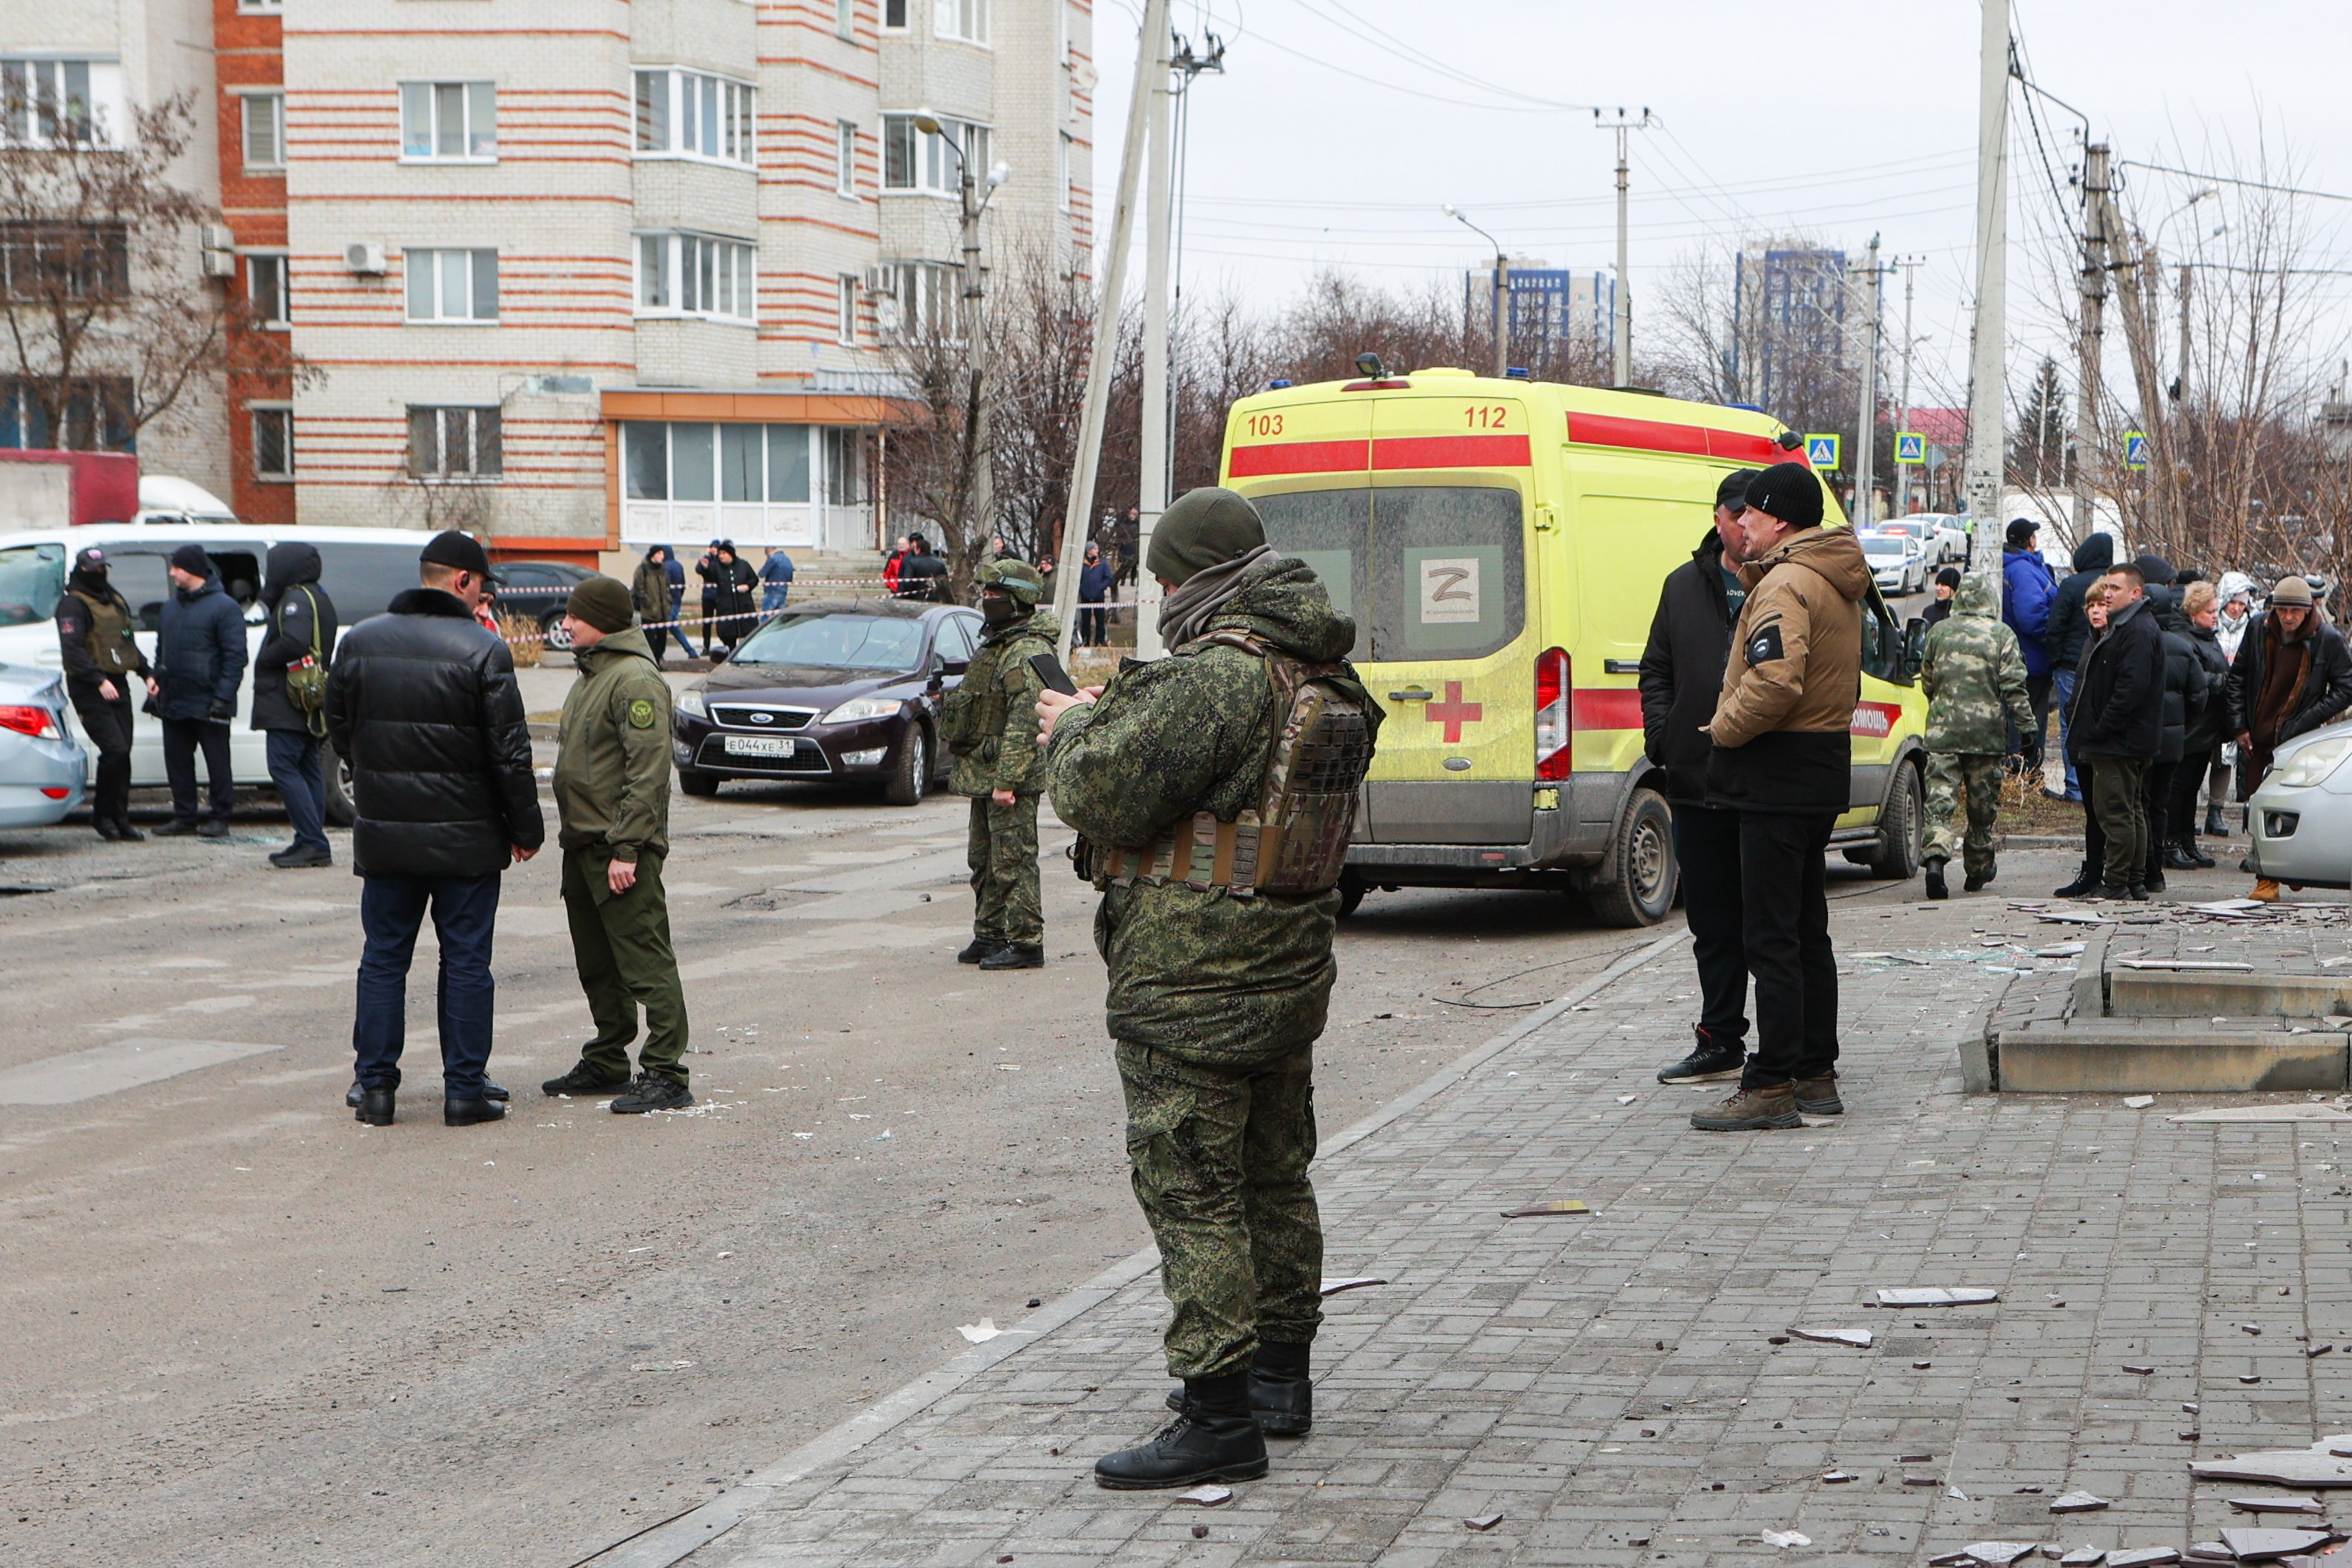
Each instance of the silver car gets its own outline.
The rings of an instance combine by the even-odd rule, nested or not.
[[[82,803],[89,769],[85,753],[66,727],[67,700],[59,675],[19,666],[0,665],[0,829],[45,826],[56,823]]]
[[[2249,801],[2252,844],[2248,868],[2260,877],[2299,885],[2342,889],[2352,885],[2352,723],[2337,723],[2296,737],[2284,746]]]

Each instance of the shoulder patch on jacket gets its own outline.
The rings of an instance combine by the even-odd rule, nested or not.
[[[631,700],[627,711],[628,723],[634,727],[642,729],[653,727],[656,716],[655,704],[649,699],[641,697]]]
[[[1752,634],[1745,644],[1744,656],[1750,666],[1782,659],[1784,653],[1780,625],[1776,621]]]

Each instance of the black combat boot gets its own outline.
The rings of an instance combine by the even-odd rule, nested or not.
[[[2162,858],[2162,865],[2168,870],[2193,870],[2200,867],[2193,849],[2193,840],[2178,838],[2166,846]]]
[[[978,965],[1002,949],[1004,944],[989,939],[977,936],[957,954],[957,960],[960,964]]]
[[[1948,899],[1948,888],[1945,874],[1947,861],[1938,856],[1925,861],[1925,896],[1932,902]]]
[[[551,1096],[588,1096],[626,1090],[632,1082],[625,1072],[611,1076],[583,1061],[576,1063],[564,1073],[542,1082],[542,1093]]]
[[[978,967],[984,971],[1043,968],[1045,965],[1042,945],[1015,943],[1003,946],[978,961]]]
[[[2183,837],[2181,846],[2197,869],[2212,869],[2217,863],[2213,858],[2204,852],[2199,845],[2194,835],[2190,834]]]
[[[1694,1026],[1695,1046],[1687,1056],[1657,1071],[1656,1080],[1663,1083],[1712,1080],[1738,1074],[1743,1070],[1746,1057],[1743,1040],[1720,1041],[1702,1026]]]
[[[2228,830],[2223,822],[2221,808],[2218,805],[2209,804],[2202,831],[2207,836],[2228,837]]]
[[[1967,873],[1964,879],[1964,892],[1975,893],[1990,884],[1997,877],[1997,860],[1989,861],[1981,873],[1971,872]]]
[[[354,1113],[355,1120],[370,1125],[382,1126],[393,1124],[394,1118],[394,1091],[390,1088],[363,1088],[360,1104]]]
[[[1309,1345],[1261,1343],[1255,1352],[1249,1373],[1249,1409],[1265,1435],[1297,1438],[1307,1435],[1311,1426],[1312,1394]],[[1181,1385],[1167,1396],[1167,1407],[1181,1414],[1189,1408],[1189,1389]]]
[[[2074,881],[2053,891],[2053,896],[2067,898],[2082,898],[2097,896],[2102,880],[2102,867],[2100,862],[2086,860],[2081,864]]]
[[[507,1104],[486,1098],[488,1097],[445,1097],[445,1125],[462,1126],[503,1120],[507,1114]]]
[[[1249,1411],[1247,1372],[1236,1371],[1213,1378],[1186,1378],[1182,1410],[1149,1442],[1108,1455],[1097,1462],[1095,1473],[1098,1486],[1113,1490],[1152,1490],[1187,1487],[1206,1482],[1256,1479],[1268,1469],[1264,1435]]]

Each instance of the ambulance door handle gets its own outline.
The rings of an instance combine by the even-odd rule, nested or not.
[[[1390,700],[1423,702],[1433,700],[1435,694],[1429,690],[1418,688],[1409,688],[1403,690],[1392,691],[1388,694]]]
[[[1641,667],[1638,660],[1630,660],[1609,658],[1603,661],[1604,673],[1613,674],[1640,674]]]

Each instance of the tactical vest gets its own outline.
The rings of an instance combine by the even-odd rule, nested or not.
[[[1078,846],[1079,871],[1098,887],[1178,883],[1200,891],[1224,889],[1235,896],[1320,894],[1337,884],[1342,872],[1359,792],[1373,755],[1372,733],[1365,705],[1342,684],[1351,679],[1346,665],[1297,661],[1241,632],[1220,632],[1199,640],[1246,651],[1261,659],[1284,715],[1258,806],[1226,822],[1203,810],[1180,822],[1152,843],[1139,847]]]
[[[1009,715],[1009,706],[1000,674],[1011,664],[1034,653],[1053,651],[1053,642],[1025,626],[982,648],[979,656],[989,661],[985,671],[968,669],[965,678],[941,700],[940,732],[952,755],[961,758],[976,754],[984,761],[994,761]],[[984,678],[975,682],[973,674],[982,674]]]
[[[124,601],[112,595],[99,598],[79,589],[68,590],[86,607],[90,622],[85,637],[89,653],[101,674],[110,677],[130,674],[139,667],[140,657],[133,637],[133,623]]]

